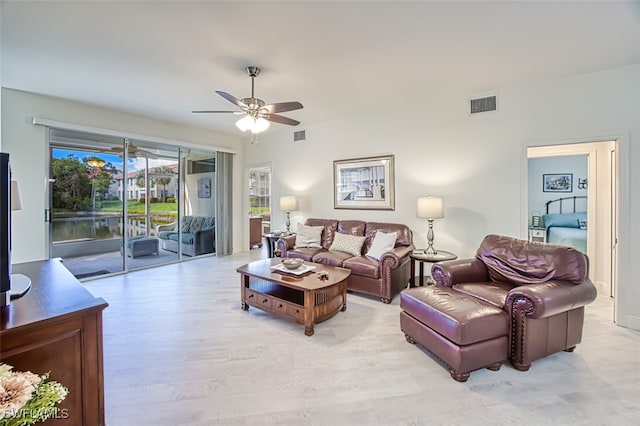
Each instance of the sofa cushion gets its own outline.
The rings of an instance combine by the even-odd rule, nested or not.
[[[181,227],[181,231],[184,232],[190,232],[191,223],[192,223],[194,217],[192,216],[184,216],[182,219]]]
[[[166,240],[170,239],[170,236],[178,233],[175,231],[162,231],[157,234],[157,238]]]
[[[336,231],[338,227],[338,221],[334,219],[324,219],[310,218],[305,221],[306,226],[323,226],[324,230],[322,234],[321,245],[323,248],[328,250],[332,243]]]
[[[306,261],[312,261],[313,256],[320,252],[326,251],[322,248],[299,248],[297,249],[293,249],[287,251],[286,257],[293,258],[298,258],[302,259]]]
[[[376,232],[376,233],[370,248],[365,255],[374,259],[379,260],[382,255],[386,252],[391,250],[395,247],[395,243],[397,238],[397,232],[390,233],[386,233],[381,231]]]
[[[312,261],[316,263],[320,263],[325,265],[336,266],[342,266],[343,262],[347,259],[351,258],[353,256],[348,253],[340,251],[327,251],[323,250],[313,256]]]
[[[321,237],[324,227],[322,226],[309,226],[302,224],[298,224],[297,229],[296,240],[295,238],[294,248],[300,248],[304,247],[315,248],[321,248]]]
[[[358,220],[345,220],[339,222],[337,232],[344,234],[347,234],[361,236],[365,236],[366,222]]]
[[[378,261],[364,256],[359,256],[355,257],[351,257],[347,259],[343,262],[342,267],[350,269],[352,272],[352,274],[366,277],[376,279],[380,278],[380,270]]]
[[[408,246],[413,243],[412,232],[407,226],[402,224],[386,223],[368,222],[366,225],[365,235],[367,239],[365,242],[365,251],[369,250],[377,232],[392,233],[396,232],[396,238],[395,247],[402,246]]]
[[[365,240],[364,236],[353,235],[349,235],[338,232],[335,236],[332,244],[329,250],[332,251],[339,251],[348,253],[354,256],[360,256],[362,252],[362,247]]]

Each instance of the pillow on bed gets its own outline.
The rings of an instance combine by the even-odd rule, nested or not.
[[[578,219],[577,222],[578,220],[579,229],[583,230],[587,230],[587,221],[585,220]]]
[[[579,213],[556,214],[547,214],[543,215],[543,223],[546,228],[553,227],[579,228],[578,220],[582,220],[586,221],[586,212],[577,212]]]

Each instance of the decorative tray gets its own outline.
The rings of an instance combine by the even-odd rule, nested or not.
[[[293,270],[291,269],[286,268],[283,264],[279,264],[277,265],[271,266],[271,269],[275,270],[279,272],[282,272],[295,275],[302,275],[316,268],[312,265],[303,264],[298,268]]]

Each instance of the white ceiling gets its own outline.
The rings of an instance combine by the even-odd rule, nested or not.
[[[376,108],[418,108],[431,91],[454,91],[472,96],[493,91],[505,86],[640,63],[640,1],[557,2],[489,1],[478,0],[465,2],[303,1],[224,1],[64,2],[1,1],[2,86],[74,100],[237,135],[236,115],[192,115],[191,109],[236,109],[213,90],[223,90],[239,98],[250,96],[250,80],[243,70],[246,65],[259,65],[263,72],[256,80],[256,96],[268,103],[299,100],[305,109],[282,114],[301,121],[302,126]]]

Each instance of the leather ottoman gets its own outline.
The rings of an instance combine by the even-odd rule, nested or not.
[[[509,317],[506,311],[447,287],[421,287],[406,289],[401,293],[400,306],[403,310],[400,314],[401,329],[409,343],[418,343],[447,365],[453,379],[463,382],[467,380],[471,371],[485,367],[495,371],[499,370],[503,361],[508,358],[508,345]]]

